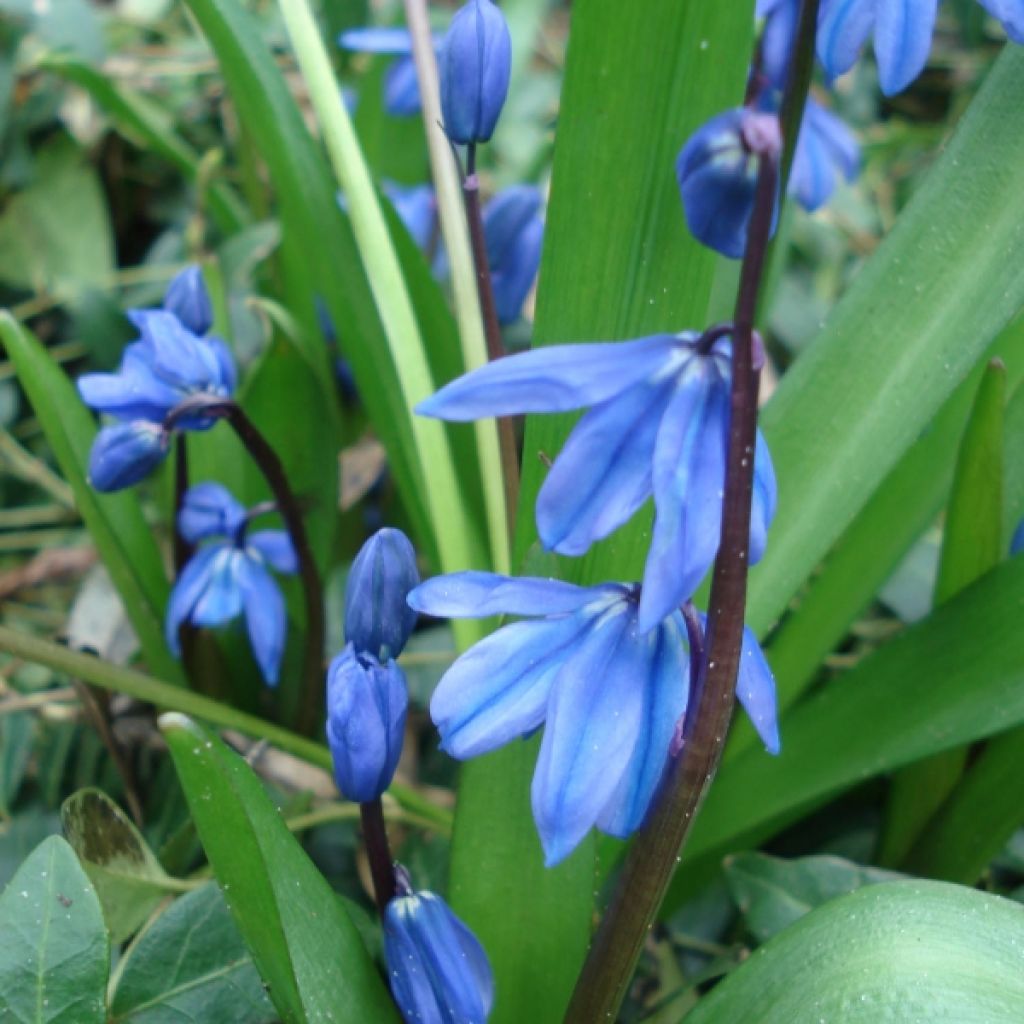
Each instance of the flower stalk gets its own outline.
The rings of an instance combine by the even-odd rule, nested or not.
[[[389,902],[396,896],[396,889],[394,867],[386,830],[381,797],[359,804],[365,848],[369,863],[375,899],[380,915],[384,918]]]

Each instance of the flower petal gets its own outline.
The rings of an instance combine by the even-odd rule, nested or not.
[[[384,103],[386,112],[395,117],[411,117],[421,112],[422,101],[415,62],[411,56],[401,56],[392,62],[385,75],[384,86]]]
[[[237,575],[240,564],[245,560],[242,552],[226,545],[217,545],[220,549],[220,557],[212,561],[208,572],[207,585],[196,601],[190,617],[193,624],[197,626],[216,627],[236,618],[242,611],[243,601]]]
[[[763,556],[766,548],[768,531],[775,514],[777,503],[777,484],[772,460],[767,444],[759,428],[756,436],[755,459],[749,549],[749,564],[756,564]]]
[[[352,51],[377,54],[410,55],[412,51],[412,38],[408,29],[403,27],[364,27],[350,29],[340,34],[338,40],[341,47]]]
[[[979,0],[982,6],[1001,22],[1010,39],[1017,44],[1024,44],[1024,0]]]
[[[536,504],[536,518],[539,535],[546,548],[567,555],[582,555],[593,544],[626,522],[651,495],[651,464],[659,427],[673,391],[673,379],[669,378],[655,385],[643,380],[624,393],[589,410],[574,429],[540,489]]]
[[[477,644],[455,661],[442,678],[431,699],[431,717],[441,733],[443,749],[456,758],[467,759],[497,748],[536,729],[544,720],[552,681],[592,620],[590,615],[579,614],[551,620],[519,622],[501,628]]]
[[[656,513],[651,545],[646,563],[639,615],[640,630],[649,631],[694,593],[715,557],[720,541],[722,500],[724,487],[729,411],[729,385],[711,357],[695,360],[681,379],[658,434],[654,455],[653,480]]]
[[[215,544],[203,548],[193,556],[185,566],[175,583],[169,598],[165,621],[165,638],[169,648],[176,656],[180,656],[181,652],[178,635],[180,627],[184,622],[191,619],[193,608],[209,584],[210,576],[215,570],[215,563],[228,551],[224,544]]]
[[[596,343],[548,346],[496,360],[453,381],[415,408],[418,414],[453,421],[462,421],[532,412],[564,412],[603,402],[621,393],[638,382],[654,375],[671,363],[681,336],[663,334],[621,343]]]
[[[614,610],[595,622],[554,680],[541,749],[532,784],[532,807],[549,868],[566,857],[596,822],[622,780],[641,730],[645,673],[649,671],[656,638],[637,634],[635,615]]]
[[[770,668],[756,637],[750,629],[745,626],[736,689],[736,696],[746,711],[769,753],[777,755],[781,748],[777,719],[776,684]]]
[[[246,520],[246,510],[223,485],[213,481],[206,481],[189,488],[184,497],[182,507],[178,514],[177,525],[180,535],[191,544],[208,537],[217,536],[233,537]]]
[[[878,0],[825,0],[822,6],[817,35],[817,50],[819,58],[830,79],[834,79],[851,69],[868,37],[875,22]],[[894,2],[898,0],[883,0],[883,3]]]
[[[261,564],[241,553],[237,553],[235,573],[235,591],[239,594],[244,610],[248,634],[255,657],[265,681],[272,686],[278,681],[281,660],[284,652],[287,626],[287,619],[283,597],[275,581]]]
[[[931,46],[939,0],[884,0],[877,5],[874,43],[882,91],[888,96],[901,92],[918,76],[925,66]]]
[[[263,560],[275,570],[283,574],[294,574],[298,572],[298,559],[290,537],[285,530],[262,530],[248,533],[246,537],[246,547],[255,550]]]
[[[638,680],[643,690],[643,713],[640,735],[618,789],[598,819],[598,826],[605,832],[625,839],[642,824],[669,760],[669,751],[676,726],[686,711],[690,686],[687,642],[681,616],[677,614],[667,618],[652,636],[655,646],[646,674]]]
[[[420,613],[443,618],[482,618],[497,614],[533,616],[569,613],[601,597],[621,597],[625,590],[613,584],[586,588],[558,580],[532,577],[511,578],[487,572],[468,571],[430,578],[410,592],[407,599],[410,606]]]

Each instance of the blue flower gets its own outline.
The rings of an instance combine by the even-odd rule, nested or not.
[[[77,382],[79,392],[86,404],[97,410],[127,421],[140,420],[162,423],[170,411],[187,398],[200,394],[229,399],[236,386],[235,366],[228,348],[220,339],[199,337],[183,325],[176,315],[164,310],[136,310],[128,312],[129,318],[140,331],[142,338],[126,347],[118,372],[85,374]],[[176,425],[185,429],[204,429],[214,424],[215,418],[199,415],[183,419]]]
[[[164,310],[174,314],[187,329],[197,336],[205,335],[211,328],[213,321],[213,310],[211,300],[204,281],[201,268],[193,263],[175,276],[170,283],[165,293],[163,304]]]
[[[1012,538],[1010,550],[1011,555],[1015,555],[1024,551],[1024,519],[1018,526]]]
[[[761,67],[770,84],[776,89],[783,90],[787,85],[800,11],[800,0],[757,0],[756,11],[757,16],[765,19],[761,40]]]
[[[385,180],[381,186],[384,194],[390,201],[403,224],[418,247],[425,250],[434,236],[437,224],[437,204],[434,188],[428,184],[405,186]]]
[[[440,56],[440,89],[444,131],[452,142],[464,144],[486,142],[491,138],[507,96],[511,64],[511,39],[504,16],[491,0],[468,0],[454,17],[442,44]]]
[[[781,149],[781,137],[777,115],[746,108],[737,108],[714,117],[694,133],[684,146],[677,159],[676,172],[687,223],[692,234],[703,244],[730,258],[739,259],[744,255],[749,224],[753,212],[759,167],[759,154],[778,154]]]
[[[397,27],[354,28],[339,35],[339,44],[346,49],[365,53],[393,55],[397,58],[391,63],[385,76],[384,89],[385,111],[394,116],[413,116],[421,111],[421,98],[415,64],[412,54],[412,40],[408,29]]]
[[[406,1024],[484,1024],[490,1013],[494,996],[493,977],[485,951],[474,935],[441,898],[428,891],[414,892],[403,879],[397,896],[389,902],[384,918],[384,950],[392,992]]]
[[[519,318],[523,305],[536,277],[540,263],[544,231],[541,193],[535,186],[517,185],[504,189],[489,202],[482,213],[488,261],[499,322],[508,325]]]
[[[353,563],[346,585],[344,616],[345,637],[358,654],[368,653],[379,659],[398,658],[414,628],[417,616],[407,603],[407,594],[420,583],[413,546],[401,530],[385,528],[378,531],[364,544]]]
[[[91,485],[99,492],[112,492],[132,485],[142,480],[166,457],[169,449],[169,434],[159,425],[142,420],[116,424],[105,427],[98,433],[90,452],[88,478]]]
[[[332,662],[327,674],[327,736],[332,755],[335,779],[340,791],[347,799],[362,803],[377,799],[390,785],[401,754],[408,699],[405,675],[392,659],[383,664],[371,654],[358,651],[350,642]]]
[[[860,147],[854,135],[841,119],[823,107],[813,99],[808,99],[795,154],[788,190],[806,210],[813,212],[825,204],[831,197],[841,180],[853,181],[860,170]]]
[[[171,650],[180,657],[179,627],[187,621],[198,627],[219,626],[243,614],[246,621],[250,642],[265,681],[276,685],[285,644],[286,614],[283,597],[268,568],[291,575],[298,571],[296,553],[286,532],[278,530],[249,531],[250,516],[222,485],[208,481],[188,489],[178,519],[178,530],[189,543],[214,540],[202,547],[184,567],[171,592],[165,623],[165,638]]]
[[[462,655],[445,674],[431,698],[431,715],[441,734],[443,749],[459,760],[477,756],[546,725],[532,787],[532,807],[548,865],[566,858],[593,825],[615,836],[628,836],[641,824],[664,769],[675,726],[686,710],[689,687],[687,648],[681,613],[675,612],[645,635],[637,627],[639,587],[615,584],[584,588],[552,579],[511,579],[486,573],[468,572],[429,580],[410,594],[409,603],[419,611],[438,616],[479,618],[499,613],[541,617],[504,626]]]
[[[456,421],[539,412],[564,412],[591,406],[570,435],[541,488],[536,505],[537,528],[543,545],[565,555],[579,555],[627,521],[653,493],[656,513],[639,614],[639,628],[646,633],[694,593],[714,559],[719,545],[729,414],[730,370],[728,341],[720,338],[707,354],[701,350],[698,334],[658,335],[626,343],[550,346],[498,360],[455,380],[416,408],[420,414]],[[759,431],[755,456],[755,484],[749,556],[752,563],[762,557],[776,502],[776,484],[768,448]]]

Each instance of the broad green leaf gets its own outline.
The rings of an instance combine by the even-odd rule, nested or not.
[[[22,863],[33,849],[47,837],[59,833],[60,823],[57,815],[44,812],[38,807],[21,809],[16,817],[0,825],[0,885],[5,887]]]
[[[785,722],[782,754],[774,759],[759,750],[747,750],[721,769],[696,825],[683,862],[716,861],[722,854],[757,842],[840,792],[869,778],[1024,723],[1024,647],[1019,642],[1020,617],[1024,606],[1024,558],[1008,561],[867,658],[843,677],[794,709]],[[700,874],[685,868],[675,876],[673,903]]]
[[[136,941],[118,966],[116,987],[111,1003],[111,1024],[272,1024],[277,1017],[219,888],[212,882],[175,901]]]
[[[342,903],[293,837],[256,776],[240,757],[183,715],[167,714],[160,721],[206,853],[220,886],[228,895],[231,912],[284,1024],[310,1024],[326,1020],[386,1022],[397,1017],[379,975]]]
[[[86,478],[90,447],[96,432],[93,417],[83,404],[70,381],[31,332],[20,325],[9,313],[0,312],[0,336],[65,478],[72,487],[78,509],[122,599],[151,670],[166,679],[179,682],[183,677],[180,665],[170,654],[163,639],[163,614],[169,589],[159,550],[137,500],[129,490],[103,496],[92,489]]]
[[[715,254],[701,248],[687,233],[672,169],[676,155],[690,133],[715,113],[742,100],[753,22],[753,3],[708,4],[697,0],[667,0],[645,5],[643,17],[622,0],[584,0],[573,7],[535,328],[536,343],[618,339],[703,325],[716,264]],[[450,893],[454,906],[481,938],[494,964],[498,983],[494,1022],[551,1022],[560,1020],[589,942],[594,884],[593,844],[588,840],[565,866],[545,872],[528,800],[537,744],[516,744],[463,767],[453,844]],[[525,434],[523,485],[513,563],[519,569],[536,537],[533,504],[543,474],[537,452],[557,453],[571,420],[561,417],[531,417]],[[645,523],[637,521],[572,568],[583,580],[636,578],[646,545]]]
[[[63,803],[61,813],[64,835],[75,851],[100,900],[112,943],[120,944],[137,930],[169,892],[179,892],[188,886],[168,876],[135,826],[114,802],[100,790],[91,788],[77,792]]]
[[[748,929],[759,943],[763,943],[815,908],[835,898],[870,884],[894,880],[897,876],[890,872],[862,866],[835,856],[819,855],[787,860],[751,851],[727,858],[724,865],[726,882]]]
[[[999,563],[1003,554],[1003,520],[1004,414],[1006,402],[1006,369],[1000,361],[993,361],[987,365],[960,448],[946,518],[934,604],[943,603]],[[962,748],[944,752],[905,769],[892,780],[879,854],[881,864],[900,865],[922,829],[955,786],[966,764],[967,750]]]
[[[109,945],[99,901],[69,844],[55,835],[43,841],[25,861],[0,897],[0,1019],[18,1024],[106,1024],[105,996],[109,964]]]
[[[72,52],[47,53],[38,60],[39,66],[84,88],[114,121],[118,128],[131,141],[160,156],[179,170],[194,184],[199,177],[200,157],[184,138],[175,132],[171,115],[151,99],[121,84]],[[245,225],[250,217],[236,194],[223,181],[209,184],[207,197],[211,213],[222,232],[231,233]]]
[[[0,218],[0,276],[8,285],[65,296],[72,295],[85,286],[107,286],[114,267],[113,235],[106,203],[98,176],[86,161],[84,152],[68,138],[59,137],[42,149],[37,156],[32,183],[6,203]]]
[[[963,888],[938,883],[910,881],[870,886],[822,906],[782,933],[724,980],[686,1019],[689,1024],[753,1021],[763,1024],[834,1021],[851,1024],[926,1021],[930,1024],[1009,1024],[1024,1018],[1024,975],[1021,971],[1021,947],[1024,942],[1024,918],[1019,907],[1010,901]]]

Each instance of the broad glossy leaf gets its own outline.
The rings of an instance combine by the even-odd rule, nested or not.
[[[1011,1024],[1024,1018],[1024,975],[1021,971],[1021,947],[1024,942],[1024,918],[1019,907],[1007,900],[963,888],[937,883],[909,881],[867,887],[817,909],[776,937],[722,982],[686,1019],[689,1024],[717,1024],[728,1021],[756,1021],[760,1024],[791,1024],[795,1021],[840,1021],[844,1024],[926,1021],[931,1024]]]
[[[573,7],[535,328],[535,343],[622,339],[656,331],[676,331],[704,323],[716,260],[687,234],[672,167],[687,135],[718,110],[742,100],[753,21],[753,3],[708,4],[697,0],[663,0],[645,5],[643,17],[622,0],[584,0]],[[588,944],[594,883],[593,848],[589,839],[572,859],[555,871],[544,871],[528,800],[536,744],[516,744],[463,767],[453,845],[450,895],[455,906],[482,939],[496,969],[498,994],[493,1022],[559,1021]],[[525,435],[523,484],[513,565],[520,568],[536,536],[533,505],[543,472],[537,452],[557,453],[571,420],[561,417],[531,417]],[[568,570],[585,579],[635,579],[646,549],[646,522],[637,522]]]
[[[64,834],[76,853],[100,900],[112,943],[121,943],[141,926],[168,892],[180,891],[183,885],[168,876],[135,826],[114,802],[98,789],[84,789],[68,798],[62,806],[61,815]]]
[[[221,887],[228,895],[230,910],[285,1024],[309,1024],[328,1020],[389,1021],[397,1019],[392,1002],[342,902],[303,851],[266,794],[261,783],[243,759],[183,715],[167,714],[160,720],[205,851]]]
[[[175,901],[140,937],[118,966],[116,988],[111,1003],[111,1024],[272,1024],[277,1018],[251,958],[218,887],[211,882]]]
[[[96,430],[92,415],[82,403],[70,381],[31,332],[5,312],[0,312],[0,336],[63,474],[74,491],[77,506],[118,591],[141,644],[147,663],[155,674],[176,682],[183,678],[180,665],[170,654],[163,640],[163,613],[169,589],[159,550],[137,500],[129,490],[103,496],[92,489],[86,479],[89,452]]]
[[[729,857],[724,864],[726,882],[748,929],[758,942],[764,942],[815,908],[837,897],[859,889],[865,885],[894,880],[897,876],[890,872],[863,866],[835,856],[820,855],[788,860],[756,852],[751,852]]]
[[[27,858],[0,897],[0,1020],[21,1024],[106,1024],[105,992],[109,967],[109,945],[99,901],[70,846],[61,837],[53,836],[43,841]]]

